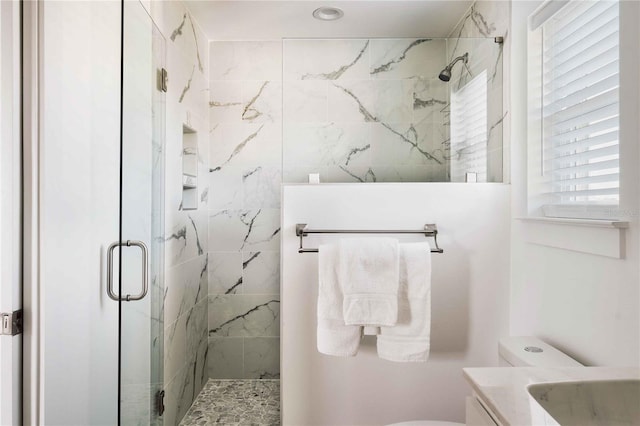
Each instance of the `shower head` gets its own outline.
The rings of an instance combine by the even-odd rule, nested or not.
[[[445,82],[447,82],[450,80],[451,76],[451,69],[448,67],[444,67],[446,68],[442,70],[439,75],[439,79]]]
[[[450,80],[451,76],[451,71],[453,67],[458,61],[462,60],[466,65],[468,61],[468,53],[466,53],[456,58],[440,72],[439,76],[438,76],[441,81],[447,82]]]

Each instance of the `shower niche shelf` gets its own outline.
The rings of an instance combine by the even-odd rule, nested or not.
[[[198,134],[194,129],[183,123],[182,142],[182,206],[183,210],[192,210],[197,209],[198,203]]]

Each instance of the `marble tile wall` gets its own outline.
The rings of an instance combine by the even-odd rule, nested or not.
[[[211,379],[279,379],[280,233],[280,205],[282,128],[282,66],[280,41],[213,41],[208,45],[211,58],[209,112],[210,127],[209,180],[211,195],[209,206],[209,239],[208,243],[209,305],[208,323],[209,351],[208,373]]]
[[[207,370],[208,345],[207,334],[208,302],[207,298],[209,257],[208,252],[208,206],[209,200],[208,161],[208,40],[183,3],[178,1],[151,2],[151,15],[165,37],[166,49],[166,68],[168,72],[168,91],[166,96],[165,209],[164,369],[165,411],[163,417],[164,425],[176,425],[182,419],[208,379]],[[182,203],[182,160],[184,155],[190,155],[197,154],[198,185],[197,208],[186,210]],[[184,124],[197,132],[197,152],[184,152],[182,142]]]
[[[498,1],[475,1],[470,8],[450,34],[452,41],[447,47],[447,61],[469,51],[469,72],[457,64],[450,83],[454,89],[461,87],[482,71],[487,69],[488,111],[487,172],[487,182],[508,182],[509,147],[504,142],[504,135],[509,134],[509,77],[508,63],[509,47],[510,3]],[[504,37],[504,44],[495,44],[491,39],[498,36]],[[452,152],[452,158],[464,157],[464,152]]]
[[[446,43],[445,39],[312,39],[283,40],[284,111],[283,118],[283,158],[284,178],[285,182],[307,182],[309,173],[319,173],[321,182],[448,181],[448,136],[447,117],[443,110],[448,104],[448,85],[436,78],[445,65]]]

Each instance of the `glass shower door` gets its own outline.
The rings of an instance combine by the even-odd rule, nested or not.
[[[162,73],[165,57],[165,40],[139,1],[124,1],[124,14],[122,97],[122,130],[120,192],[120,237],[118,255],[121,268],[114,268],[120,275],[112,281],[119,287],[114,290],[119,301],[119,404],[118,408],[119,424],[126,425],[161,424],[163,368],[163,321],[164,265],[163,235],[164,229],[164,132],[165,96],[162,90]]]

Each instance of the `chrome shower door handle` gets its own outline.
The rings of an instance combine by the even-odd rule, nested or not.
[[[148,291],[148,249],[144,242],[135,240],[128,240],[126,241],[120,241],[112,243],[108,248],[107,253],[107,293],[110,298],[116,301],[135,301],[143,299],[146,295]],[[142,292],[136,295],[130,295],[128,294],[123,297],[114,293],[113,284],[113,253],[116,247],[121,247],[124,246],[130,247],[131,246],[139,247],[142,252]]]

